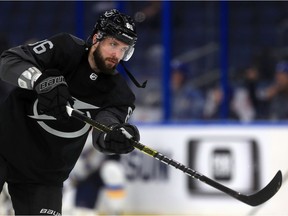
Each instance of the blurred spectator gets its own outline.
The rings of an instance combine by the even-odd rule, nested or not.
[[[266,119],[268,118],[269,108],[269,100],[263,99],[263,93],[268,86],[270,86],[273,81],[273,79],[267,79],[263,78],[262,71],[263,67],[259,67],[259,65],[254,65],[254,64],[245,68],[243,73],[244,77],[243,81],[244,81],[243,87],[245,91],[246,95],[246,103],[250,110],[250,114],[251,114],[249,119],[247,119],[248,121],[253,120]]]
[[[235,116],[234,117],[240,121],[243,122],[251,122],[255,117],[255,110],[251,102],[251,98],[249,96],[249,92],[244,88],[237,88],[234,90],[234,94],[231,103],[231,113],[234,113]]]
[[[268,88],[260,95],[261,99],[268,101],[269,101],[269,114],[268,118],[274,120],[284,120],[284,119],[288,120],[288,61],[280,61],[276,66],[275,70],[274,83]]]
[[[215,84],[207,90],[205,102],[203,109],[203,118],[206,120],[219,120],[223,118],[222,108],[224,101],[224,97],[223,90],[220,84]],[[242,89],[236,89],[229,87],[228,90],[227,94],[228,100],[228,110],[227,114],[226,118],[225,115],[224,118],[231,120],[245,120],[245,116],[243,116],[244,113],[246,109],[243,109],[242,102],[245,101],[245,93],[244,95]]]
[[[207,120],[208,119],[219,119],[220,117],[220,110],[221,104],[223,100],[223,92],[220,87],[221,86],[216,85],[208,90],[205,102],[203,109],[203,118]]]
[[[201,119],[203,115],[204,98],[202,92],[199,90],[194,88],[189,81],[189,72],[188,66],[179,62],[174,62],[172,65],[171,79],[172,107],[171,111],[172,115],[172,120],[186,120]]]
[[[244,69],[241,73],[241,81],[240,85],[234,85],[234,91],[233,98],[231,102],[231,108],[234,112],[238,119],[243,122],[249,122],[255,119],[257,114],[256,110],[258,109],[259,105],[259,101],[257,97],[257,92],[259,85],[259,71],[257,67],[253,65],[249,65],[248,67],[244,68]]]
[[[277,61],[277,56],[275,50],[269,47],[263,47],[265,48],[261,49],[257,52],[255,54],[252,60],[254,65],[257,67],[260,73],[259,74],[259,79],[262,81],[269,81],[273,79],[274,75],[275,65]]]
[[[257,85],[259,82],[259,71],[257,67],[253,65],[245,69],[244,74],[244,78],[245,86],[247,89],[249,98],[250,98],[251,105],[257,109],[258,107],[258,100],[256,95],[257,89]]]
[[[161,89],[162,87],[159,80],[156,78],[153,79],[152,77],[148,79],[148,83],[144,91],[142,89],[138,89],[134,90],[137,94],[137,98],[136,102],[137,108],[133,113],[130,120],[132,122],[157,122],[161,121],[163,113],[162,106],[162,100]]]

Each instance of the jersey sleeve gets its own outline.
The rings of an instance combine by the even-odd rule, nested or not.
[[[73,57],[74,53],[79,53],[83,48],[86,43],[82,40],[77,38],[69,34],[61,33],[50,38],[31,44],[23,45],[15,47],[3,52],[0,59],[0,78],[5,81],[11,84],[27,89],[32,89],[34,83],[41,74],[45,72],[46,69],[58,69],[62,73],[66,73],[65,72],[69,66],[72,68],[71,64],[74,64]],[[63,75],[65,74],[58,74]]]

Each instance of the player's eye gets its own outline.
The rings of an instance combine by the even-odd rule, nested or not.
[[[110,45],[112,47],[116,47],[118,45],[114,42],[111,42]]]

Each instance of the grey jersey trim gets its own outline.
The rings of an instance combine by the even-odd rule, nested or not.
[[[37,121],[37,122],[44,130],[53,135],[64,138],[75,138],[79,137],[83,135],[89,131],[91,127],[89,124],[85,124],[82,128],[76,131],[70,132],[65,132],[54,129],[47,125],[45,122],[41,121]],[[36,119],[47,120],[56,120],[54,117],[46,115],[39,115],[37,109],[38,99],[35,100],[33,107],[33,111],[34,115],[29,117],[38,120]],[[78,109],[78,107],[89,108],[87,107],[96,109],[99,107],[94,106],[78,100],[75,100],[75,104]],[[91,116],[90,112],[86,111],[87,116],[91,118]]]
[[[90,126],[89,124],[85,124],[85,126],[81,129],[77,131],[73,132],[62,132],[54,129],[50,127],[42,121],[38,121],[37,123],[45,130],[51,134],[52,134],[59,137],[66,138],[74,138],[79,137],[83,135],[90,130]],[[89,114],[88,116],[90,116]],[[88,112],[87,113],[88,115]]]
[[[29,89],[33,89],[34,83],[42,74],[40,70],[38,68],[34,67],[30,67],[22,73],[18,79],[18,86],[22,88]]]

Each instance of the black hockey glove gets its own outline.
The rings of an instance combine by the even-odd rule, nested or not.
[[[38,108],[40,113],[46,114],[52,116],[61,121],[65,121],[69,119],[69,116],[66,111],[66,107],[68,104],[73,107],[74,102],[69,92],[67,84],[63,76],[49,76],[46,74],[42,74],[37,80],[34,85],[34,89],[38,94]]]
[[[125,130],[131,135],[132,135],[135,141],[139,141],[140,139],[140,135],[138,130],[136,126],[126,123],[122,124],[117,124],[112,126],[112,131],[106,134],[106,136],[104,139],[105,149],[110,152],[112,153],[119,154],[125,154],[130,152],[134,150],[133,143],[133,141],[129,139],[124,135],[122,131]]]

